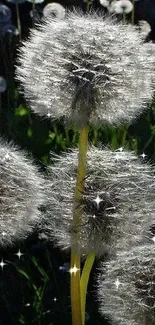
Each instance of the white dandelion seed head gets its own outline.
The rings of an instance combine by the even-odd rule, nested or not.
[[[44,2],[44,0],[26,0],[29,2],[33,3],[34,1],[35,4],[39,4]]]
[[[109,318],[113,324],[127,325],[125,324],[139,325],[154,324],[155,320],[155,268],[154,245],[147,245],[145,246],[139,246],[130,251],[126,252],[120,256],[118,255],[115,259],[102,264],[101,263],[100,272],[98,276],[97,293],[99,304],[99,309],[101,314]],[[120,284],[116,287],[116,281]]]
[[[138,29],[143,38],[144,40],[150,32],[151,31],[151,27],[150,26],[146,21],[142,20],[140,21],[139,21],[138,25]]]
[[[61,4],[57,3],[52,2],[54,3],[49,3],[44,7],[43,12],[43,16],[45,17],[49,17],[49,16],[54,18],[54,17],[59,19],[63,19],[65,17],[65,13],[66,13],[65,9]]]
[[[109,5],[110,1],[108,0],[101,0],[99,1],[101,5],[107,8]]]
[[[129,14],[133,9],[133,5],[130,0],[117,0],[119,1],[115,1],[115,13],[118,14],[124,14],[122,13]]]
[[[39,205],[43,203],[44,198],[43,189],[43,179],[39,173],[37,169],[26,156],[26,154],[18,149],[12,144],[7,144],[1,141],[0,144],[0,212],[0,245],[4,246],[10,244],[16,240],[24,239],[34,228],[40,217]]]
[[[51,19],[47,18],[45,22],[38,26],[38,29],[33,29],[28,40],[24,42],[20,50],[18,65],[16,74],[16,78],[20,81],[24,94],[34,112],[42,116],[46,116],[49,112],[53,119],[65,118],[69,125],[76,123],[80,128],[84,125],[89,122],[93,124],[118,124],[135,119],[147,106],[148,101],[152,98],[153,89],[152,85],[152,81],[154,77],[154,66],[155,56],[153,50],[148,50],[148,46],[144,46],[139,33],[134,26],[117,23],[110,18],[104,18],[95,13],[93,14],[82,15],[76,12],[69,12],[63,20]]]
[[[5,5],[1,4],[0,5],[0,22],[2,25],[3,27],[3,24],[10,22],[12,17],[12,13],[10,8]]]
[[[115,13],[115,6],[117,2],[117,0],[114,0],[110,2],[108,9],[109,13],[111,14]]]
[[[123,247],[127,249],[141,241],[147,233],[148,229],[148,224],[153,220],[155,203],[154,196],[155,182],[152,176],[153,172],[151,166],[143,163],[133,153],[125,151],[114,151],[92,147],[88,151],[87,169],[84,190],[82,199],[77,202],[77,206],[82,212],[82,217],[77,227],[73,226],[72,219],[77,167],[77,158],[78,152],[76,149],[67,154],[54,159],[55,163],[49,170],[46,187],[46,193],[48,200],[44,210],[43,224],[41,226],[41,235],[48,240],[52,240],[55,244],[64,249],[69,249],[74,243],[81,254],[86,254],[93,250],[98,257],[105,253],[123,249],[120,243],[123,236],[127,239],[123,243]]]

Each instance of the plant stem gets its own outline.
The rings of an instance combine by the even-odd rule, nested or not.
[[[36,27],[35,26],[35,17],[34,19],[35,11],[35,0],[33,0],[32,5],[32,28]]]
[[[84,186],[86,173],[86,160],[88,145],[88,126],[86,126],[80,131],[79,146],[78,164],[77,173],[76,186],[75,191],[73,211],[73,228],[74,230],[73,235],[76,243],[78,241],[78,228],[79,228],[82,215],[82,212],[80,203],[82,199],[83,195]],[[81,303],[80,286],[80,255],[77,249],[77,245],[76,244],[71,247],[71,298],[72,320],[72,325],[82,325]]]
[[[80,286],[80,255],[76,255],[76,252],[75,252],[73,247],[72,246],[71,253],[71,300],[72,318],[72,325],[82,325],[81,308]],[[75,272],[74,270],[75,267]]]
[[[135,0],[132,0],[133,7],[131,17],[131,24],[134,25],[134,20],[135,6]]]
[[[122,17],[123,21],[122,19],[124,25],[125,23],[126,25],[126,15],[124,9],[123,11],[123,19]]]
[[[16,4],[16,9],[17,21],[17,25],[19,34],[19,38],[21,41],[21,25],[19,11],[19,7],[17,1]]]
[[[90,252],[87,257],[85,262],[81,277],[80,283],[81,295],[81,302],[82,320],[83,325],[85,322],[85,314],[86,298],[88,283],[90,274],[95,258],[95,254],[94,252]]]

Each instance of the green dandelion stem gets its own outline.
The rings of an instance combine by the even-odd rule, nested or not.
[[[82,215],[82,211],[80,206],[79,208],[79,203],[82,199],[86,173],[86,160],[88,145],[88,126],[86,126],[80,131],[79,146],[78,164],[77,175],[75,193],[74,199],[73,218],[73,229],[75,229],[75,234],[72,235],[75,236],[75,242],[78,241],[78,232],[77,230],[81,220]],[[72,246],[71,251],[71,298],[72,320],[72,325],[82,325],[81,303],[80,286],[80,256],[75,246]]]
[[[83,325],[85,322],[85,315],[86,297],[88,284],[90,273],[92,269],[93,264],[95,259],[95,255],[94,252],[90,252],[87,257],[85,262],[81,277],[80,283],[81,297],[81,303],[82,319]]]

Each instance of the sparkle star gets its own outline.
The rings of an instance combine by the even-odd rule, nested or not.
[[[146,155],[143,151],[143,154],[139,155],[144,159],[146,156]]]
[[[4,266],[8,264],[6,262],[5,264],[2,257],[0,264],[1,269],[3,270]]]
[[[6,234],[6,232],[3,231],[2,234],[3,238]]]
[[[76,266],[75,264],[73,268],[70,268],[69,272],[72,274],[73,272],[74,274],[79,270]]]
[[[97,206],[98,208],[100,203],[101,202],[104,200],[100,199],[99,195],[98,194],[94,201],[96,202]]]
[[[7,160],[11,159],[10,158],[10,157],[9,153],[6,153],[5,158]]]
[[[21,253],[20,248],[17,253],[16,253],[13,255],[17,255],[19,259],[20,259],[22,255],[23,255],[25,254]]]
[[[115,282],[116,287],[118,290],[120,283],[120,282],[118,278],[117,279]]]

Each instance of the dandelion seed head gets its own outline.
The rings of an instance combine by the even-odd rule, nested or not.
[[[109,5],[109,0],[100,0],[100,4],[105,7],[108,7]]]
[[[108,10],[110,14],[114,14],[115,12],[115,6],[117,2],[117,0],[116,1],[114,0],[110,2],[109,5]]]
[[[55,163],[49,170],[46,188],[48,200],[44,212],[43,222],[40,232],[44,239],[51,240],[58,246],[64,249],[69,249],[72,245],[76,245],[81,254],[87,254],[93,250],[98,257],[107,252],[112,252],[116,250],[122,250],[122,247],[128,249],[143,240],[148,236],[149,226],[154,218],[154,209],[155,203],[154,196],[155,182],[153,178],[154,168],[147,164],[144,164],[142,159],[138,158],[132,153],[125,150],[121,152],[120,150],[112,151],[106,148],[105,149],[90,147],[88,154],[86,175],[82,199],[76,202],[76,206],[82,212],[82,217],[77,227],[74,226],[72,221],[73,215],[73,208],[77,168],[78,151],[74,150],[57,158],[54,159]]]
[[[61,4],[57,3],[52,2],[54,3],[49,3],[44,7],[43,12],[43,16],[45,17],[49,17],[49,16],[54,18],[54,17],[59,19],[63,19],[65,16],[65,9]]]
[[[138,22],[138,24],[137,28],[139,31],[144,40],[145,40],[148,35],[151,31],[151,27],[150,26],[146,21],[142,20]]]
[[[116,1],[115,4],[115,13],[118,14],[123,14],[123,13],[127,14],[131,12],[133,8],[133,5],[130,0],[118,0],[120,1]]]
[[[12,14],[10,8],[5,5],[1,4],[0,5],[0,22],[1,24],[10,22],[12,17]]]
[[[26,0],[29,2],[33,3],[34,1],[35,4],[39,4],[44,2],[44,0]]]
[[[1,29],[1,33],[4,38],[8,33],[11,34],[15,35],[15,36],[19,35],[19,31],[18,30],[15,26],[10,23],[11,24],[4,24]]]
[[[146,108],[146,104],[152,97],[153,88],[152,83],[154,75],[154,53],[153,49],[143,44],[140,35],[134,26],[120,24],[110,18],[104,18],[95,13],[93,14],[82,15],[76,12],[69,12],[63,20],[46,18],[47,21],[38,26],[38,29],[32,30],[29,39],[24,42],[20,50],[16,77],[21,84],[24,94],[35,113],[45,117],[49,112],[52,119],[58,119],[63,118],[69,126],[75,123],[81,128],[87,123],[96,124],[119,124],[135,119]]]
[[[27,0],[6,0],[6,1],[16,5],[17,4],[21,4],[25,2]]]
[[[1,141],[0,144],[0,212],[1,210],[0,219],[0,230],[1,234],[0,239],[0,245],[4,246],[11,244],[16,240],[24,239],[34,228],[40,216],[39,206],[43,203],[44,196],[43,193],[43,179],[39,173],[37,169],[26,156],[26,154],[19,150],[12,144],[7,144]]]
[[[147,322],[153,325],[155,320],[155,306],[154,302],[155,298],[155,268],[154,245],[144,245],[146,246],[136,247],[130,251],[122,253],[122,255],[117,255],[116,259],[108,261],[107,263],[101,264],[97,287],[98,291],[97,292],[101,314],[108,317],[112,322],[113,325],[118,323],[123,325],[127,324],[140,325],[145,325]],[[117,289],[114,279],[119,278],[120,284]]]

